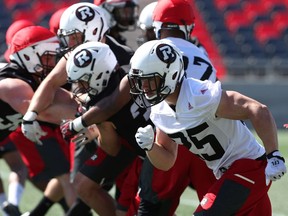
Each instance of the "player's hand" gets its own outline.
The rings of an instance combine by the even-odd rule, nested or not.
[[[155,136],[153,128],[151,125],[147,125],[147,126],[143,128],[143,127],[138,128],[138,129],[135,135],[136,140],[139,146],[146,151],[150,151],[152,149],[154,142],[154,136]]]
[[[21,126],[21,130],[25,137],[37,144],[42,145],[42,141],[40,139],[41,137],[46,135],[47,133],[43,131],[39,124],[36,120],[37,116],[37,113],[32,111],[29,111],[24,115],[23,120]]]
[[[79,117],[73,120],[64,120],[62,124],[60,126],[61,131],[62,135],[65,140],[69,141],[78,133],[85,128],[82,123],[82,121],[81,117]]]
[[[77,133],[78,132],[74,130],[73,125],[73,121],[71,120],[64,120],[60,126],[60,129],[63,137],[66,141],[70,142],[70,141]]]
[[[285,164],[285,160],[281,155],[281,153],[277,150],[275,150],[267,155],[267,162],[268,162],[265,170],[266,176],[267,179],[270,180],[274,181],[280,179],[287,171]]]
[[[76,112],[75,117],[77,117],[81,116],[87,111],[86,107],[80,104],[77,109],[77,114]]]
[[[288,124],[284,124],[283,126],[288,129]]]
[[[75,143],[77,145],[75,146],[80,146],[85,145],[90,142],[94,140],[97,142],[99,141],[95,140],[99,135],[95,127],[97,126],[93,125],[91,127],[85,128],[78,133],[71,141]]]

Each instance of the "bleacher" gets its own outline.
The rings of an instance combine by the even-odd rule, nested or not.
[[[195,31],[200,40],[207,47],[211,60],[215,57],[216,65],[230,77],[243,77],[247,76],[268,77],[288,77],[288,0],[194,0],[195,8],[199,12],[196,14],[196,24]],[[7,29],[12,21],[23,18],[27,18],[40,25],[48,27],[48,22],[50,17],[53,12],[62,7],[68,6],[80,0],[56,0],[50,1],[32,0],[0,0],[0,53],[6,51],[5,34]],[[94,2],[85,0],[84,2]],[[202,31],[205,27],[206,31]]]
[[[267,77],[288,76],[288,65],[287,61],[288,57],[288,0],[213,0],[209,1],[195,0],[195,3],[207,27],[211,37],[215,42],[225,64],[227,75],[236,76],[255,75],[259,77]]]

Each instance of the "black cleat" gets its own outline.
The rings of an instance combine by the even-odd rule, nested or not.
[[[2,206],[3,211],[10,216],[21,216],[21,212],[19,210],[18,206],[16,206],[6,201],[5,201]]]

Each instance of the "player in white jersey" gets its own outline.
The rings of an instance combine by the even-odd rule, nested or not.
[[[147,156],[156,168],[168,171],[174,164],[176,159],[178,146],[176,143],[182,143],[192,152],[204,160],[209,168],[213,171],[218,180],[209,190],[194,213],[195,216],[218,215],[224,216],[233,215],[272,215],[271,205],[268,194],[269,189],[272,181],[279,179],[286,173],[285,161],[278,149],[277,131],[273,117],[266,106],[255,100],[234,91],[222,91],[220,82],[202,81],[185,77],[183,58],[179,49],[164,40],[147,42],[137,49],[131,60],[131,69],[128,76],[131,87],[130,94],[142,97],[142,106],[152,106],[150,117],[156,127],[156,135],[151,126],[139,128],[135,136],[139,146],[146,150]],[[260,144],[249,130],[242,120],[250,120],[257,134],[263,143],[264,147]]]
[[[216,180],[211,170],[206,166],[204,162],[181,145],[178,150],[178,157],[172,169],[167,173],[153,167],[147,158],[145,158],[139,183],[140,193],[136,200],[140,200],[138,211],[138,215],[163,215],[168,216],[173,215],[179,203],[181,195],[189,183],[192,188],[196,190],[199,200],[201,200],[206,193],[208,189]],[[185,68],[188,68],[189,74],[186,76],[204,80],[208,79],[214,82],[216,81],[216,71],[208,57],[206,52],[196,47],[190,36],[195,24],[194,25],[195,18],[191,1],[175,0],[161,0],[147,5],[142,11],[140,15],[138,24],[142,31],[144,37],[141,38],[143,43],[154,39],[151,35],[151,29],[155,38],[162,39],[177,46],[185,57]],[[201,168],[201,174],[197,171]]]

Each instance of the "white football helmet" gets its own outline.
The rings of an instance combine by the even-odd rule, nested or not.
[[[154,40],[145,43],[138,48],[135,53],[131,59],[131,68],[128,75],[130,85],[131,89],[130,92],[135,101],[139,106],[144,107],[148,107],[156,104],[160,102],[165,99],[168,95],[174,92],[177,86],[182,80],[184,76],[184,66],[183,62],[182,55],[179,49],[173,45],[168,43],[161,40]],[[143,84],[144,82],[149,83],[148,88],[144,89]],[[138,104],[136,98],[140,95],[140,104]],[[147,104],[146,100],[150,103],[151,104]]]
[[[153,15],[154,8],[156,7],[157,2],[152,2],[144,7],[141,12],[137,23],[138,27],[141,29],[142,33],[137,39],[137,42],[139,46],[143,44],[144,42],[157,39],[154,31],[152,15]]]
[[[59,29],[57,34],[61,41],[61,45],[65,51],[73,49],[80,44],[89,41],[101,41],[105,34],[109,29],[107,21],[105,17],[103,8],[99,7],[92,3],[86,2],[78,3],[72,5],[65,10],[62,15],[60,20]]]
[[[116,58],[114,54],[111,50],[109,46],[103,43],[94,41],[92,42],[87,42],[76,47],[71,53],[67,61],[66,68],[67,73],[68,77],[68,82],[75,83],[81,83],[82,80],[88,84],[88,85],[74,90],[74,94],[78,94],[80,91],[82,94],[87,93],[94,96],[102,92],[107,86],[111,75],[115,69],[117,62]]]
[[[192,2],[191,0],[159,0],[154,10],[153,15],[153,25],[155,28],[155,33],[157,38],[160,39],[161,29],[164,29],[179,30],[183,32],[186,40],[189,40],[195,24],[194,22],[195,18],[193,11]]]
[[[16,62],[20,66],[25,69],[29,72],[39,76],[43,79],[55,66],[57,62],[57,50],[59,47],[59,41],[56,35],[47,29],[41,26],[30,26],[22,29],[17,32],[14,36],[11,42],[10,53],[10,58],[11,62]]]
[[[120,31],[135,30],[136,25],[137,23],[139,7],[138,0],[94,0],[94,4],[102,7],[107,11],[106,15],[109,25],[110,28],[115,27]]]
[[[152,15],[153,17],[153,12],[157,4],[157,0],[156,2],[153,2],[145,6],[142,10],[139,16],[138,23],[137,23],[140,29],[144,30],[148,29],[153,28],[153,20]]]

